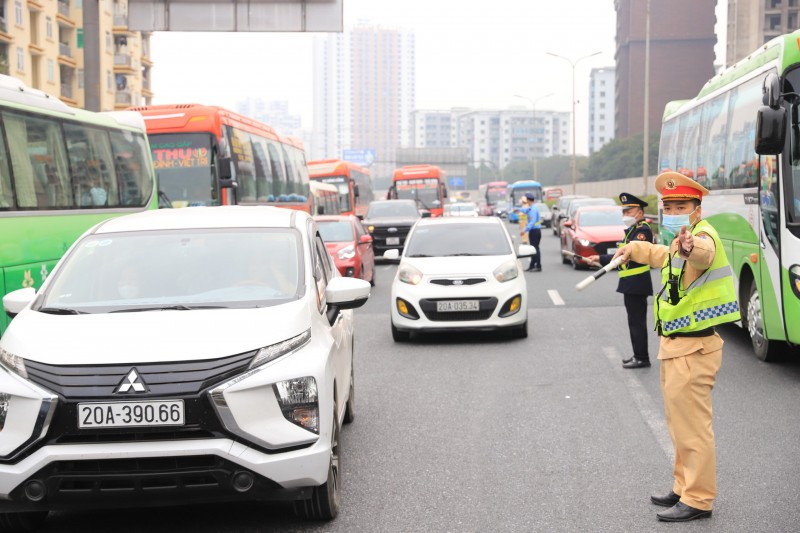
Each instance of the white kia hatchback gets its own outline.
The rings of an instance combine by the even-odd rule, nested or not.
[[[109,220],[90,229],[68,251],[36,294],[32,288],[12,292],[3,299],[6,311],[16,315],[0,342],[0,523],[28,527],[42,520],[49,510],[233,500],[288,500],[303,519],[332,519],[339,510],[339,426],[354,419],[353,340],[352,309],[365,303],[371,286],[363,280],[340,277],[310,215],[289,209],[232,206],[151,211]]]
[[[532,256],[536,251],[531,245],[521,245],[515,252],[512,240],[500,219],[496,217],[462,218],[442,217],[419,220],[411,230],[392,285],[391,302],[391,328],[393,339],[399,342],[408,340],[412,332],[431,332],[449,330],[508,330],[513,337],[527,337],[527,297],[526,284],[519,258]],[[386,259],[399,259],[399,253],[394,249],[383,253]]]

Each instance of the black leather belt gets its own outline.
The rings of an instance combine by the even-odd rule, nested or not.
[[[704,337],[711,336],[715,334],[715,327],[711,327],[699,331],[687,332],[679,332],[668,335],[661,335],[670,338],[687,337]]]

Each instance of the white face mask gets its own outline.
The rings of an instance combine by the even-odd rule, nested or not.
[[[123,284],[118,285],[118,291],[121,297],[125,299],[132,299],[137,297],[139,292],[138,287],[134,285],[130,284]]]
[[[622,220],[624,225],[627,227],[630,227],[636,224],[637,220],[635,217],[631,216],[623,216]]]

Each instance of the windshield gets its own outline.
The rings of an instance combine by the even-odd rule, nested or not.
[[[419,217],[419,212],[414,204],[403,202],[387,201],[389,202],[371,203],[369,206],[367,214],[367,218],[407,217]]]
[[[576,211],[580,207],[591,205],[616,205],[615,201],[609,198],[593,198],[589,199],[585,199],[578,201],[577,200],[570,203],[569,208],[569,218],[573,218]]]
[[[208,133],[182,133],[178,134],[153,134],[149,136],[153,162],[160,190],[172,201],[173,207],[220,205],[214,190],[211,164],[212,136]]]
[[[462,203],[460,204],[455,204],[450,207],[453,212],[473,212],[477,210],[476,204],[472,203]]]
[[[494,188],[487,191],[486,197],[488,205],[493,205],[499,201],[505,199],[507,195],[507,188]]]
[[[542,195],[542,191],[540,186],[522,186],[520,187],[516,187],[510,190],[510,200],[513,205],[518,205],[520,202],[522,197],[524,197],[526,193],[532,193],[534,197],[537,201],[541,201]]]
[[[406,257],[479,256],[509,255],[511,251],[505,231],[500,224],[481,223],[477,224],[450,223],[446,224],[435,224],[417,225],[406,245]]]
[[[221,307],[260,307],[274,305],[296,299],[302,294],[302,260],[299,233],[290,229],[246,229],[148,231],[88,236],[78,243],[39,300],[39,308],[75,310],[81,312],[98,313],[178,306]]]
[[[438,207],[442,204],[439,199],[439,180],[435,178],[421,178],[413,179],[399,180],[395,182],[396,194],[398,199],[411,199],[421,202],[422,206],[429,209],[433,207]]]
[[[588,210],[586,211],[582,211],[579,215],[579,225],[583,227],[623,225],[621,210]]]
[[[332,184],[336,186],[339,192],[340,212],[347,212],[352,210],[350,199],[350,191],[348,178],[344,176],[333,176],[335,177],[315,178],[322,182]]]
[[[354,235],[352,223],[348,220],[343,220],[341,221],[318,221],[319,231],[324,242],[350,242],[354,241]]]

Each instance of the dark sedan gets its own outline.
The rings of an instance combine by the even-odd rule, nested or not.
[[[412,200],[378,200],[370,203],[363,223],[373,238],[373,245],[376,258],[380,258],[385,251],[391,249],[397,249],[402,253],[406,238],[411,228],[421,216],[416,203]]]

